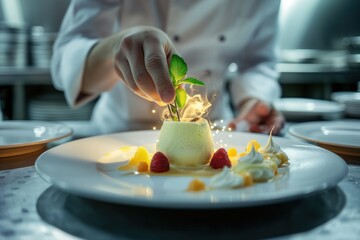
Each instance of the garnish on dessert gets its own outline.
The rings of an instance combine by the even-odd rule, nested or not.
[[[265,161],[263,155],[256,151],[254,146],[252,146],[250,153],[244,156],[239,158],[238,163],[234,169],[232,170],[237,173],[248,172],[250,173],[254,180],[259,181],[265,181],[270,179],[274,177],[276,173],[277,170],[271,162]]]
[[[142,162],[144,161],[140,162],[139,162],[137,167],[137,171],[140,173],[145,173],[149,171],[149,166],[147,162]]]
[[[129,161],[127,165],[119,167],[120,170],[132,170],[137,169],[139,164],[142,162],[146,163],[148,166],[150,163],[150,154],[148,150],[145,147],[141,146],[139,147],[138,147],[134,155]]]
[[[206,188],[206,186],[204,182],[198,179],[195,179],[191,181],[188,186],[187,191],[191,192],[195,192],[204,191]]]
[[[160,173],[169,171],[170,167],[169,161],[167,157],[161,152],[156,152],[153,157],[151,161],[150,168],[150,170],[151,172]]]
[[[228,154],[224,148],[220,148],[214,153],[210,161],[210,166],[215,169],[218,169],[226,167],[224,166],[231,168],[231,162],[229,158]]]
[[[266,146],[264,147],[259,148],[259,150],[258,150],[264,157],[264,158],[273,162],[278,166],[284,164],[288,163],[288,159],[289,159],[285,152],[283,152],[278,144],[274,143],[273,139],[272,138],[272,130],[269,135],[269,138]]]
[[[168,107],[169,113],[173,121],[180,121],[179,109],[183,108],[185,106],[187,99],[187,94],[185,90],[182,86],[184,84],[189,84],[201,86],[205,86],[204,82],[203,82],[195,78],[185,76],[188,70],[187,64],[184,59],[177,55],[173,54],[170,61],[169,69],[170,77],[174,86],[176,95],[174,102],[167,105]]]
[[[226,166],[225,166],[220,173],[211,178],[209,186],[214,189],[219,188],[234,188],[241,187],[245,185],[245,179],[240,175],[234,173],[231,169]]]

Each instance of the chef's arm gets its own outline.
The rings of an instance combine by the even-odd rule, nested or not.
[[[82,82],[85,72],[86,60],[94,46],[102,46],[98,40],[107,37],[112,34],[116,21],[116,17],[119,11],[119,1],[115,0],[101,1],[77,0],[73,0],[70,4],[62,23],[54,48],[51,67],[52,80],[55,87],[60,90],[64,91],[65,97],[70,106],[75,107],[82,105],[97,97],[100,91],[82,91]],[[112,81],[114,76],[111,72],[106,72],[108,73],[101,76],[99,83],[103,84],[109,81]],[[104,90],[105,88],[101,85],[99,89]],[[106,70],[106,65],[101,67]],[[108,61],[101,64],[108,64]],[[100,57],[106,58],[104,55]]]
[[[280,96],[281,90],[278,81],[278,73],[276,70],[276,63],[277,61],[275,52],[276,48],[277,33],[278,27],[278,13],[280,1],[276,0],[271,1],[264,1],[257,11],[253,21],[256,25],[245,51],[239,54],[238,62],[239,70],[238,74],[231,82],[231,90],[232,102],[237,108],[241,106],[244,101],[253,98],[259,99],[267,104],[271,105],[274,100]]]
[[[245,52],[241,53],[238,63],[239,69],[238,75],[231,81],[230,86],[232,101],[237,111],[236,116],[229,126],[235,128],[240,122],[245,121],[249,124],[249,131],[256,132],[268,133],[273,128],[273,134],[279,134],[284,124],[285,120],[281,113],[272,107],[272,104],[275,99],[280,97],[281,91],[278,81],[278,73],[276,70],[276,53],[275,55],[278,21],[278,13],[280,1],[276,0],[264,1],[257,11],[256,17],[253,22],[257,24]]]

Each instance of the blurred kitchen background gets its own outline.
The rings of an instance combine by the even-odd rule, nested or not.
[[[356,92],[360,90],[360,0],[283,0],[281,5],[280,22],[279,51],[280,61],[278,68],[281,74],[280,81],[283,88],[283,98],[293,97],[332,100],[333,92]],[[70,109],[65,102],[63,95],[52,87],[49,67],[53,44],[63,16],[70,0],[0,0],[0,104],[3,120],[41,120],[80,121],[89,119],[93,105],[88,105],[76,110]],[[230,66],[228,71],[236,71],[236,66]],[[359,107],[354,111],[360,111]]]

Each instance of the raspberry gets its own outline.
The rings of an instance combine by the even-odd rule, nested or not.
[[[213,155],[210,162],[210,166],[215,169],[223,168],[224,166],[231,167],[231,163],[228,155],[225,149],[223,148],[221,148],[217,150]]]
[[[155,172],[160,173],[164,172],[169,171],[170,167],[169,162],[167,158],[164,154],[160,152],[156,152],[153,157],[151,162],[150,167],[151,172]]]

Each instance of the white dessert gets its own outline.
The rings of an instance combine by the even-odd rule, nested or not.
[[[235,174],[231,171],[231,169],[225,166],[220,173],[214,176],[210,179],[210,185],[209,183],[210,188],[216,189],[221,188],[234,188],[244,186],[245,182],[245,180],[241,175]]]
[[[160,131],[160,135],[157,143],[156,150],[164,153],[169,160],[170,164],[182,167],[199,167],[207,164],[210,160],[214,150],[214,146],[213,137],[208,122],[204,119],[200,119],[199,121],[191,122],[164,121]]]
[[[236,173],[240,173],[246,171],[250,173],[254,180],[259,181],[263,181],[268,180],[274,177],[275,175],[276,167],[275,169],[273,165],[270,161],[265,162],[263,157],[260,153],[255,150],[254,146],[252,146],[251,151],[246,155],[242,157],[238,160],[238,164],[235,166],[234,171]]]
[[[259,150],[260,153],[263,154],[264,158],[273,162],[278,166],[284,163],[288,162],[288,157],[285,152],[283,152],[278,144],[274,143],[273,139],[272,138],[272,134],[270,133],[268,141],[266,146],[265,147],[261,147]]]

